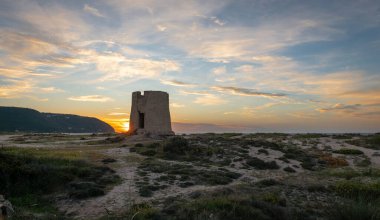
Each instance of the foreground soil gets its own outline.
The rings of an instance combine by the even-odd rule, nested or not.
[[[69,180],[62,188],[37,195],[48,199],[50,208],[35,209],[31,207],[44,205],[35,200],[19,202],[13,199],[16,212],[14,218],[29,216],[36,219],[64,218],[72,219],[254,219],[333,219],[349,213],[354,219],[354,215],[365,213],[372,219],[379,219],[378,199],[380,195],[380,135],[342,134],[327,135],[323,134],[210,134],[185,135],[160,139],[141,136],[129,136],[110,134],[83,134],[79,135],[61,134],[9,134],[0,136],[0,152],[5,156],[14,156],[27,155],[34,158],[59,158],[71,161],[82,161],[86,163],[86,169],[96,169],[105,173],[93,174],[93,179],[78,175]],[[73,193],[71,188],[90,187],[94,185],[102,191],[93,194]],[[0,191],[12,201],[14,194]],[[336,207],[353,212],[338,213]],[[354,211],[352,207],[362,207]]]

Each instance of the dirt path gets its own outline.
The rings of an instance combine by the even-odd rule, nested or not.
[[[95,219],[108,214],[121,212],[122,210],[126,210],[130,205],[136,202],[139,197],[135,186],[134,179],[135,172],[137,168],[137,163],[126,162],[125,158],[129,153],[129,148],[113,148],[104,151],[103,153],[108,156],[117,160],[117,163],[112,164],[113,168],[122,179],[122,183],[114,187],[106,195],[94,198],[90,198],[85,200],[77,201],[70,200],[60,201],[58,205],[60,210],[77,219]]]

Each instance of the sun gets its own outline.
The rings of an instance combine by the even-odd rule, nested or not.
[[[129,122],[124,122],[122,125],[122,127],[124,131],[128,131],[129,129]]]

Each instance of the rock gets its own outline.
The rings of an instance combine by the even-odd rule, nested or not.
[[[0,215],[0,219],[5,219],[11,216],[14,212],[14,210],[12,204],[7,200],[5,200],[4,196],[0,195],[0,211],[1,211]]]

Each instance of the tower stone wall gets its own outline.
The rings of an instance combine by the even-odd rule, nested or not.
[[[129,131],[133,133],[141,134],[164,135],[175,135],[171,128],[171,122],[169,106],[169,97],[168,93],[160,91],[144,91],[143,96],[140,91],[132,92],[132,102],[130,118],[130,122]]]

